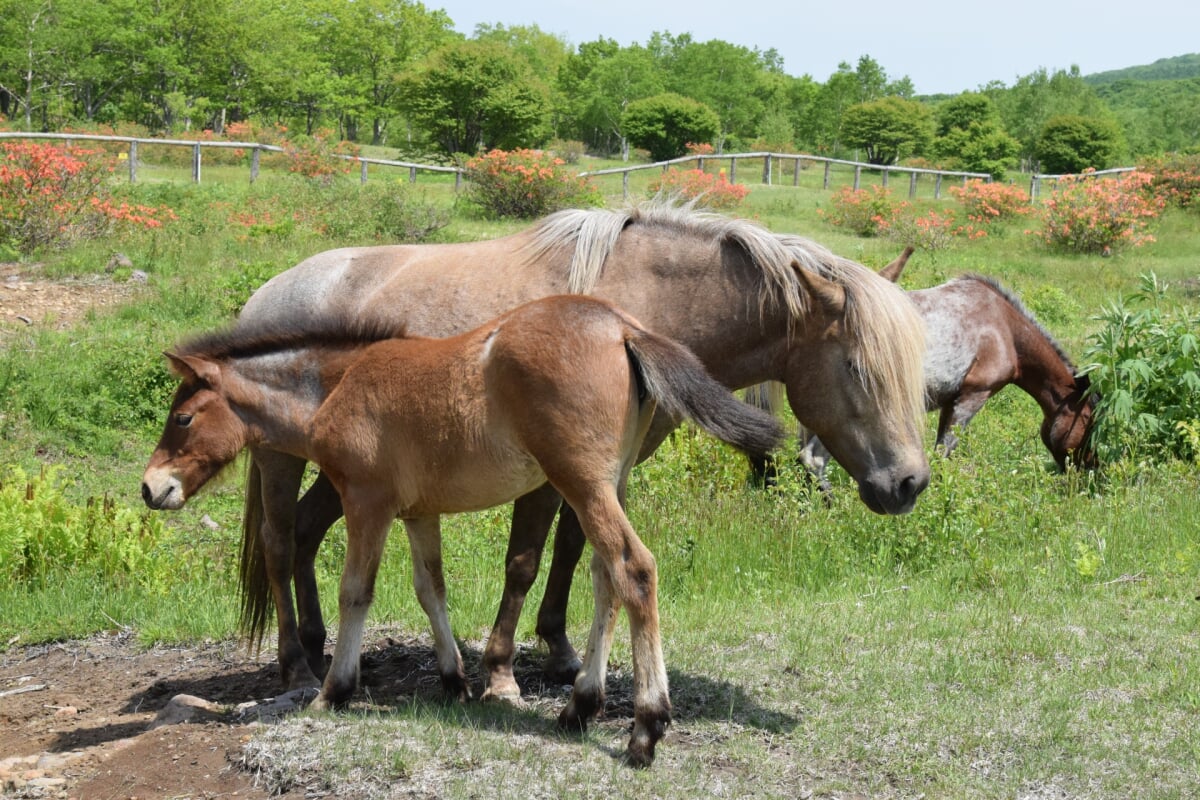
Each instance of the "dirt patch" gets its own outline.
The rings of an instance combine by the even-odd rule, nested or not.
[[[113,307],[133,300],[144,287],[144,278],[135,272],[133,278],[125,281],[115,281],[106,273],[87,277],[55,281],[44,279],[38,267],[7,263],[0,265],[0,345],[11,338],[16,332],[33,328],[66,329],[84,319],[94,309]]]
[[[19,798],[206,798],[231,796],[267,800],[270,788],[246,763],[244,747],[269,724],[298,708],[295,697],[283,696],[273,652],[254,655],[236,641],[181,647],[141,647],[128,632],[102,634],[86,640],[24,647],[14,646],[0,654],[0,796]],[[377,630],[369,631],[362,659],[362,683],[351,709],[386,709],[419,698],[440,699],[440,680],[430,638]],[[561,704],[564,688],[545,683],[540,670],[541,655],[528,648],[519,648],[516,673],[531,703]],[[615,724],[629,713],[619,691],[606,712]],[[465,643],[463,652],[470,674],[478,675],[479,647]],[[304,789],[281,796],[298,800]]]

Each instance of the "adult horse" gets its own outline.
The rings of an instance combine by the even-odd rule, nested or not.
[[[907,513],[928,482],[929,470],[921,440],[923,324],[901,291],[869,270],[803,238],[772,233],[753,223],[656,203],[636,210],[564,210],[529,229],[501,239],[473,243],[337,249],[316,255],[268,281],[248,300],[238,323],[306,325],[317,319],[381,319],[423,336],[446,336],[466,330],[527,300],[562,293],[585,293],[613,301],[652,330],[684,343],[723,386],[738,388],[769,380],[784,382],[793,411],[805,426],[818,433],[858,483],[861,499],[879,513]],[[282,678],[287,687],[315,685],[324,667],[325,630],[317,597],[314,563],[319,542],[341,512],[337,494],[320,474],[297,505],[305,461],[294,455],[252,446],[245,508],[242,567],[243,627],[252,639],[261,639],[272,602],[276,610]],[[543,487],[515,500],[502,603],[485,651],[486,697],[520,696],[511,668],[516,624],[526,594],[537,574],[542,547],[562,499],[552,487]],[[550,648],[546,671],[570,682],[580,663],[564,632],[570,579],[584,542],[573,512],[564,507],[537,631]],[[642,457],[652,452],[677,422],[660,413],[643,443]]]
[[[1009,385],[1015,385],[1035,400],[1043,414],[1039,435],[1059,469],[1096,467],[1096,457],[1090,443],[1097,397],[1086,374],[1080,375],[1063,348],[1011,291],[992,278],[969,273],[934,287],[907,292],[926,324],[928,345],[925,357],[927,410],[940,412],[935,443],[948,456],[958,444],[958,435],[991,397]],[[797,459],[817,477],[823,490],[829,491],[825,475],[829,455],[818,436],[808,437]],[[880,271],[881,276],[896,282],[913,250],[909,247],[899,258]],[[776,403],[768,395],[756,394],[749,397],[759,408],[771,409]],[[759,475],[764,471],[752,457],[752,466]]]
[[[241,331],[198,341],[167,357],[183,380],[143,479],[142,494],[150,508],[178,508],[250,443],[317,462],[338,492],[347,518],[347,551],[339,598],[339,633],[330,670],[313,706],[327,708],[345,704],[356,689],[363,628],[388,530],[397,516],[405,521],[414,565],[414,587],[432,625],[443,683],[452,695],[467,695],[467,681],[449,623],[441,562],[440,514],[490,508],[550,483],[575,510],[594,553],[592,565],[595,611],[584,664],[559,723],[565,728],[582,729],[603,703],[607,659],[618,610],[626,608],[633,642],[635,720],[627,757],[636,766],[648,765],[670,720],[670,703],[659,632],[656,563],[627,520],[621,504],[627,480],[658,405],[674,419],[688,417],[712,434],[751,453],[769,452],[784,435],[776,418],[736,400],[684,346],[647,331],[615,307],[594,298],[561,296],[530,302],[473,331],[446,339],[389,339],[365,345],[352,327],[256,337]]]

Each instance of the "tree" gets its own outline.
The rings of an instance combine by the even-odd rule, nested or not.
[[[1115,165],[1123,145],[1119,129],[1109,121],[1077,115],[1059,115],[1048,120],[1041,133],[1036,146],[1036,154],[1042,171],[1050,173],[1078,173],[1088,168],[1103,169]]]
[[[990,173],[995,179],[1002,179],[1007,171],[1015,167],[1021,144],[1001,128],[998,113],[991,98],[981,93],[964,92],[940,105],[936,111],[937,136],[933,146],[934,153],[949,167],[966,171]]]
[[[421,69],[403,81],[401,106],[411,116],[413,123],[447,154],[464,153],[472,154],[481,149],[503,149],[540,144],[549,136],[548,101],[544,88],[529,73],[528,67],[501,45],[467,41],[448,45],[433,53]]]
[[[702,103],[673,93],[665,93],[629,103],[622,118],[622,130],[632,144],[648,149],[652,159],[658,161],[667,160],[684,154],[688,143],[710,142],[720,131],[720,120],[716,113]]]
[[[895,164],[900,158],[923,153],[930,141],[930,115],[928,109],[920,103],[897,97],[887,97],[854,106],[845,111],[843,123],[843,138],[847,146],[864,149],[869,163],[881,165]]]
[[[589,146],[601,152],[613,152],[618,149],[627,157],[627,143],[622,131],[622,117],[630,102],[662,93],[665,89],[664,79],[649,50],[639,45],[621,48],[612,40],[603,39],[580,46],[578,54],[567,61],[560,73],[559,89],[563,97],[570,98],[569,120],[563,129],[572,131]]]

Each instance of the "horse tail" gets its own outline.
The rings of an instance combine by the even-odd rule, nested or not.
[[[261,471],[252,454],[249,458],[243,515],[241,557],[239,569],[241,607],[238,627],[255,649],[261,646],[273,607],[260,533],[264,517],[264,509],[261,488]]]
[[[728,389],[710,376],[700,360],[688,349],[675,341],[635,327],[626,338],[626,349],[645,393],[655,399],[662,409],[676,419],[690,418],[702,428],[719,439],[738,448],[753,458],[763,459],[780,444],[784,435],[783,425],[773,415],[739,401]]]

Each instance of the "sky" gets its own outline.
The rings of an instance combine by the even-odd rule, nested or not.
[[[514,0],[425,0],[426,8],[445,10],[460,33],[471,35],[478,24],[534,25],[575,45],[606,37],[622,45],[645,44],[653,32],[690,33],[694,41],[720,40],[758,50],[775,49],[783,59],[785,73],[825,82],[842,61],[854,66],[863,54],[875,59],[893,81],[908,75],[918,94],[957,94],[997,81],[1011,87],[1018,78],[1044,68],[1051,72],[1077,65],[1084,75],[1154,62],[1158,59],[1200,52],[1200,3],[1195,0],[1090,0],[1002,0],[998,3],[957,0],[928,0],[921,2],[866,0],[802,3],[760,0]]]

